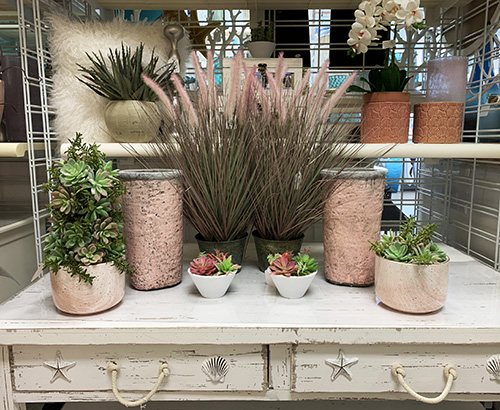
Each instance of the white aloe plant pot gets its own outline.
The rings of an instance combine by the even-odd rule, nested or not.
[[[225,295],[229,287],[235,276],[234,272],[226,275],[210,276],[198,275],[191,273],[190,269],[187,270],[196,287],[202,296],[210,299],[219,298]]]
[[[110,101],[106,107],[104,114],[104,119],[109,132],[115,141],[126,143],[141,143],[150,142],[157,134],[161,125],[161,118],[157,103],[149,101],[123,100],[118,100],[114,101]]]
[[[270,58],[275,49],[276,43],[268,41],[253,41],[248,43],[248,48],[253,58]]]
[[[314,272],[310,274],[305,276],[292,276],[288,277],[283,275],[270,275],[272,280],[274,284],[281,296],[286,298],[293,299],[297,299],[303,297],[307,291],[317,273],[318,272]]]
[[[438,310],[444,306],[447,296],[448,286],[449,260],[445,262],[429,265],[420,265],[393,261],[377,256],[375,266],[375,292],[378,299],[387,306],[396,310],[409,313],[429,313]]]
[[[66,269],[62,268],[56,273],[52,272],[50,274],[52,293],[52,297],[55,305],[59,310],[69,314],[82,315],[93,314],[107,310],[116,305],[123,299],[125,292],[126,278],[126,274],[120,272],[116,266],[111,263],[101,263],[94,265],[90,265],[86,267],[86,272],[90,275],[94,277],[92,285],[81,280],[76,276],[71,276]]]

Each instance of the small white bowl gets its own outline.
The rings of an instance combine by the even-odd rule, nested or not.
[[[235,276],[235,273],[231,273],[226,275],[214,276],[207,276],[192,274],[189,268],[188,272],[195,285],[200,293],[203,297],[212,299],[215,298],[219,298],[225,295],[231,283]]]
[[[318,271],[306,276],[291,276],[289,277],[281,275],[270,275],[273,282],[281,296],[287,298],[291,299],[295,299],[303,297],[307,291]]]
[[[267,268],[264,273],[265,275],[265,280],[266,284],[270,286],[275,287],[274,282],[272,280],[272,275],[269,268]]]

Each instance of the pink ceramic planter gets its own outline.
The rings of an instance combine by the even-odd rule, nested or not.
[[[338,179],[333,182],[333,189],[325,203],[324,218],[324,238],[325,278],[329,283],[352,286],[370,286],[374,283],[375,261],[375,255],[370,249],[370,243],[379,239],[385,181],[386,169],[382,168],[345,170]],[[327,170],[323,172],[325,179],[335,174],[336,170]]]
[[[140,290],[150,290],[174,286],[181,282],[182,274],[183,223],[182,216],[182,194],[181,187],[178,181],[178,171],[166,169],[162,170],[130,170],[120,171],[120,178],[124,181],[126,192],[123,197],[124,233],[127,260],[134,271],[131,277],[130,282],[133,287]]]
[[[92,285],[80,280],[78,276],[71,276],[65,269],[61,269],[56,273],[51,272],[50,276],[51,282],[53,300],[56,307],[63,312],[76,315],[84,315],[98,313],[109,309],[119,303],[125,295],[126,274],[120,272],[111,262],[87,266],[86,270],[88,274],[94,277]]]

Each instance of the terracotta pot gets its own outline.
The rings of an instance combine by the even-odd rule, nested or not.
[[[408,143],[409,122],[411,109],[410,104],[410,94],[401,92],[375,92],[363,95],[363,101],[361,127],[361,143]]]
[[[202,296],[210,299],[219,298],[225,295],[231,283],[235,277],[235,273],[231,273],[226,275],[214,276],[207,276],[192,274],[189,268],[188,272],[196,287]]]
[[[303,233],[301,237],[293,240],[274,240],[266,239],[259,237],[257,233],[253,231],[253,236],[255,244],[257,255],[257,264],[259,269],[264,273],[268,266],[267,256],[270,254],[282,253],[287,251],[291,251],[295,254],[299,253],[301,248],[304,236]]]
[[[220,241],[222,242],[208,241],[204,240],[199,233],[194,237],[197,241],[200,252],[210,253],[215,250],[219,250],[226,253],[232,255],[232,261],[237,264],[241,265],[243,260],[247,245],[248,241],[248,234],[246,234],[241,238],[229,241]]]
[[[253,58],[270,58],[275,49],[276,44],[274,42],[264,41],[253,41],[248,43],[248,48]]]
[[[304,276],[291,276],[289,277],[281,275],[270,275],[271,279],[278,291],[281,296],[290,299],[295,299],[302,298],[305,294],[309,288],[317,272]]]
[[[449,261],[431,265],[420,265],[408,263],[400,263],[376,256],[375,291],[377,298],[387,306],[400,311],[410,313],[428,313],[436,311],[443,307],[447,296],[448,283]]]
[[[157,106],[155,102],[130,100],[122,101],[110,101],[106,107],[104,114],[104,118],[106,125],[112,136],[117,142],[132,143],[134,142],[139,143],[150,142],[157,134],[161,125],[161,117]]]
[[[117,267],[110,263],[103,263],[99,264],[86,266],[87,273],[94,277],[92,285],[82,281],[76,276],[72,276],[62,267],[57,273],[51,272],[50,276],[53,300],[56,307],[63,312],[76,315],[86,315],[101,312],[111,308],[116,305],[123,299],[125,291],[126,275],[120,272]]]
[[[375,255],[370,249],[370,241],[375,241],[379,239],[385,182],[386,168],[377,168],[371,169],[345,170],[335,179],[330,184],[331,191],[325,203],[324,214],[324,227],[323,240],[324,244],[325,278],[329,283],[352,286],[369,286],[373,284],[375,271]],[[325,170],[322,175],[326,178],[337,176],[336,170]]]
[[[414,105],[414,118],[413,143],[460,143],[462,138],[463,131],[464,111],[464,103],[458,102],[427,102]]]
[[[119,176],[124,182],[126,191],[123,197],[124,233],[127,260],[134,271],[130,281],[133,287],[140,290],[148,290],[174,286],[181,282],[182,274],[183,225],[182,212],[182,189],[178,181],[178,170],[158,169],[156,170],[128,170],[120,171]]]

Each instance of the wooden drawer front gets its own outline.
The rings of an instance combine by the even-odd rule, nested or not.
[[[106,391],[111,389],[111,378],[107,368],[108,362],[113,361],[119,366],[118,386],[121,391],[149,391],[157,380],[160,363],[165,362],[169,365],[170,374],[161,385],[160,391],[261,391],[267,387],[267,348],[260,345],[230,346],[208,346],[142,345],[120,346],[102,346],[13,346],[13,356],[14,386],[16,391]],[[223,381],[211,382],[201,368],[205,361],[215,356],[221,356],[227,361],[229,369]],[[64,362],[75,362],[74,366],[65,370],[70,382],[60,377],[51,382],[55,371],[43,363],[54,363],[58,350]]]
[[[298,345],[294,357],[294,373],[292,377],[292,389],[297,392],[405,392],[391,372],[393,364],[400,363],[406,371],[406,381],[416,392],[431,393],[440,393],[445,386],[444,365],[454,365],[459,377],[454,381],[451,393],[500,393],[500,382],[492,379],[486,368],[488,358],[492,355],[500,353],[500,345],[476,347],[472,346],[401,346],[379,345],[372,346],[352,345]],[[352,379],[350,380],[342,374],[332,381],[333,368],[327,364],[326,360],[338,358],[340,348],[347,359],[358,358],[357,363],[347,367]]]

